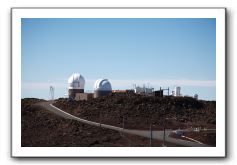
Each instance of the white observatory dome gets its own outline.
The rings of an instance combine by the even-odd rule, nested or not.
[[[68,82],[69,87],[67,88],[72,89],[84,89],[85,84],[85,80],[83,76],[81,74],[75,73],[73,74],[69,77]]]
[[[106,79],[100,79],[96,80],[96,81],[94,85],[94,91],[112,91],[112,88],[110,82]]]

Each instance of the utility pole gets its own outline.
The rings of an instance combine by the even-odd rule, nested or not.
[[[150,123],[150,148],[152,145],[152,123]]]
[[[124,119],[124,115],[123,118],[123,132],[124,130],[124,124],[125,120]]]
[[[101,126],[101,109],[100,111],[99,117],[100,119],[100,128]]]
[[[163,133],[163,147],[167,146],[166,145],[165,140],[165,134],[166,120],[166,112],[164,108],[164,117],[163,126],[164,124]]]

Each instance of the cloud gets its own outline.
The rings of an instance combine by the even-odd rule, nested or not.
[[[166,79],[168,80],[162,79],[148,79],[140,80],[116,79],[109,79],[110,83],[111,82],[113,89],[126,88],[132,88],[134,84],[142,86],[143,84],[158,88],[158,87],[163,86],[167,87],[168,86],[172,87],[173,86],[181,86],[200,87],[216,87],[216,81],[214,80],[198,80],[182,79],[178,80]],[[56,88],[67,88],[67,83],[65,80],[65,83],[59,82],[41,82],[37,83],[33,82],[23,82],[22,85],[22,89],[26,90],[45,89],[49,89],[50,86],[54,86]],[[93,85],[96,80],[94,79],[87,79],[86,82],[86,88],[90,89],[91,90],[93,89]]]

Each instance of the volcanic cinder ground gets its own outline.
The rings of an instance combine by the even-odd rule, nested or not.
[[[75,116],[92,121],[99,122],[128,129],[149,130],[151,125],[153,130],[163,130],[164,128],[173,130],[200,127],[207,129],[216,129],[216,101],[206,101],[196,100],[192,98],[184,97],[164,97],[162,98],[150,96],[144,96],[131,93],[113,93],[108,96],[98,98],[87,101],[76,101],[63,98],[55,100],[54,105],[55,106]],[[135,135],[123,134],[119,132],[103,128],[92,126],[60,117],[37,105],[36,103],[46,101],[38,99],[29,98],[27,99],[22,99],[22,134],[21,141],[23,146],[73,146],[77,147],[82,146],[86,147],[93,146],[114,146],[149,146],[150,138],[140,137]],[[212,146],[216,145],[216,132],[200,131],[202,132],[187,132],[184,135],[192,138],[201,142]],[[162,141],[156,140],[152,140],[152,146],[162,146]],[[175,144],[168,143],[167,146],[179,146]],[[183,139],[183,138],[176,135],[170,135],[170,136]]]

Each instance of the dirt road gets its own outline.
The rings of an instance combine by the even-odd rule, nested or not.
[[[62,117],[69,119],[75,120],[81,122],[85,124],[93,125],[94,126],[101,127],[126,133],[130,134],[137,135],[144,137],[150,138],[151,136],[151,132],[148,130],[141,130],[123,129],[123,128],[96,122],[91,121],[76,117],[52,105],[52,102],[39,102],[41,103],[37,103],[37,105],[41,106],[46,109]],[[169,134],[173,131],[171,130],[166,130],[165,133],[165,138],[166,142],[168,142],[184,146],[193,147],[209,147],[208,145],[184,140],[169,137]],[[163,140],[164,131],[152,131],[152,139]]]

